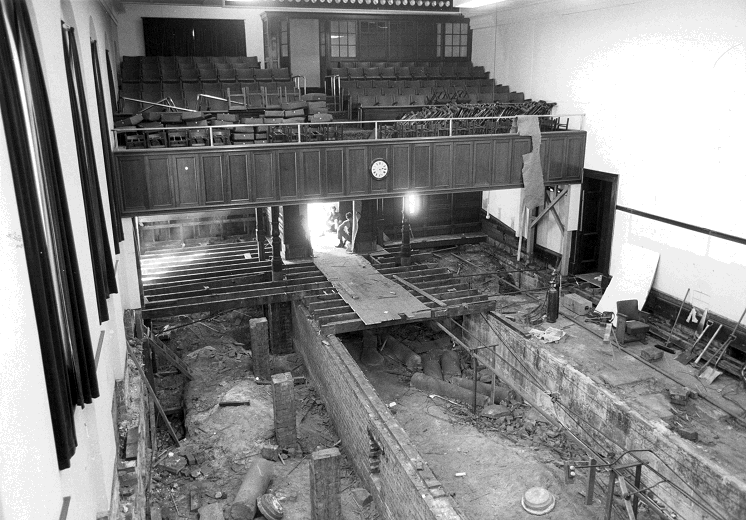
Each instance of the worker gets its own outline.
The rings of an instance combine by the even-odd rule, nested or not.
[[[340,217],[338,212],[336,206],[332,206],[328,214],[326,222],[329,231],[333,232],[337,231],[337,227]]]
[[[352,213],[348,212],[345,214],[346,220],[342,222],[339,226],[337,231],[339,242],[339,244],[335,247],[340,248],[344,248],[349,242],[351,238],[351,223]]]

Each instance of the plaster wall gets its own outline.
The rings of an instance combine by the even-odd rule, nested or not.
[[[109,510],[117,452],[117,435],[112,413],[115,381],[123,376],[125,353],[124,333],[119,295],[114,293],[108,300],[109,321],[99,324],[91,260],[67,83],[60,22],[75,28],[96,163],[110,246],[114,250],[102,145],[100,137],[90,42],[97,39],[106,103],[109,108],[105,54],[117,37],[117,27],[108,2],[102,0],[68,1],[52,4],[47,0],[29,0],[28,4],[46,83],[66,190],[93,348],[96,355],[100,397],[84,408],[77,408],[74,415],[78,446],[69,469],[58,471],[37,330],[21,234],[22,223],[18,214],[4,132],[0,133],[0,244],[3,254],[5,283],[0,284],[0,294],[6,311],[3,318],[6,343],[0,361],[0,476],[0,520],[59,519],[64,496],[71,498],[66,518],[92,519]],[[118,283],[123,281],[121,266],[115,257]]]
[[[744,136],[741,122],[746,114],[746,48],[742,37],[746,30],[746,4],[737,0],[721,0],[705,3],[694,0],[648,0],[626,5],[610,0],[591,6],[586,2],[563,0],[556,9],[541,10],[535,3],[519,9],[516,2],[488,10],[465,11],[474,29],[474,63],[485,66],[496,80],[532,98],[557,102],[556,113],[586,113],[584,129],[588,131],[586,167],[619,175],[618,205],[741,237],[745,236],[737,211],[746,201],[742,186],[740,144]],[[732,288],[746,282],[746,263],[743,246],[617,211],[612,250],[611,274],[618,270],[617,252],[628,240],[662,253],[654,287],[681,299],[687,287],[709,291],[711,310],[737,320],[745,304]],[[502,208],[502,221],[509,225],[517,218],[516,196],[501,194],[488,202]],[[538,239],[550,245],[558,240],[549,236]],[[695,115],[701,103],[707,106],[701,117]]]

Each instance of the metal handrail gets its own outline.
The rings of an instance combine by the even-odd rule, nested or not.
[[[165,126],[154,128],[123,127],[112,129],[116,143],[118,134],[144,133],[176,131],[181,132],[199,130],[209,132],[209,140],[211,147],[213,142],[213,130],[253,127],[291,127],[297,130],[297,137],[294,141],[302,144],[304,135],[309,135],[303,129],[309,129],[349,127],[355,129],[363,129],[364,124],[373,124],[373,132],[371,136],[364,139],[330,139],[330,141],[338,141],[342,140],[351,142],[390,139],[415,139],[423,136],[403,137],[382,135],[381,130],[398,125],[409,126],[413,123],[423,124],[428,123],[431,127],[435,127],[448,132],[437,135],[429,135],[428,138],[464,137],[470,135],[454,133],[459,125],[454,123],[473,121],[483,121],[514,120],[519,116],[510,116],[446,118],[424,118],[400,120],[386,120],[366,122],[352,121],[269,123],[265,122],[247,124],[241,123],[204,126]],[[569,131],[569,117],[580,117],[581,121],[577,130],[582,130],[585,114],[579,113],[571,114],[537,115],[538,118],[558,119],[567,118]],[[281,143],[266,143],[269,144],[288,144],[288,141]]]

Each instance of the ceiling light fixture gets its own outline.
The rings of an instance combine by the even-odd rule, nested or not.
[[[500,3],[506,0],[466,0],[464,1],[454,0],[453,5],[456,8],[476,8]]]

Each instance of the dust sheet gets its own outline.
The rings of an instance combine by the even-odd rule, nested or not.
[[[638,303],[638,309],[642,310],[652,286],[659,259],[660,253],[630,244],[624,244],[620,254],[620,270],[613,277],[596,308],[597,312],[611,311],[616,315],[617,310],[616,305],[617,301],[637,299]],[[616,327],[616,316],[613,323]]]
[[[522,210],[520,215],[523,215],[525,208],[533,209],[538,206],[543,206],[545,189],[540,157],[541,151],[541,135],[538,116],[517,116],[518,134],[524,136],[530,136],[532,140],[532,149],[530,153],[523,155],[523,164],[522,175],[524,186],[523,195],[521,205]]]

